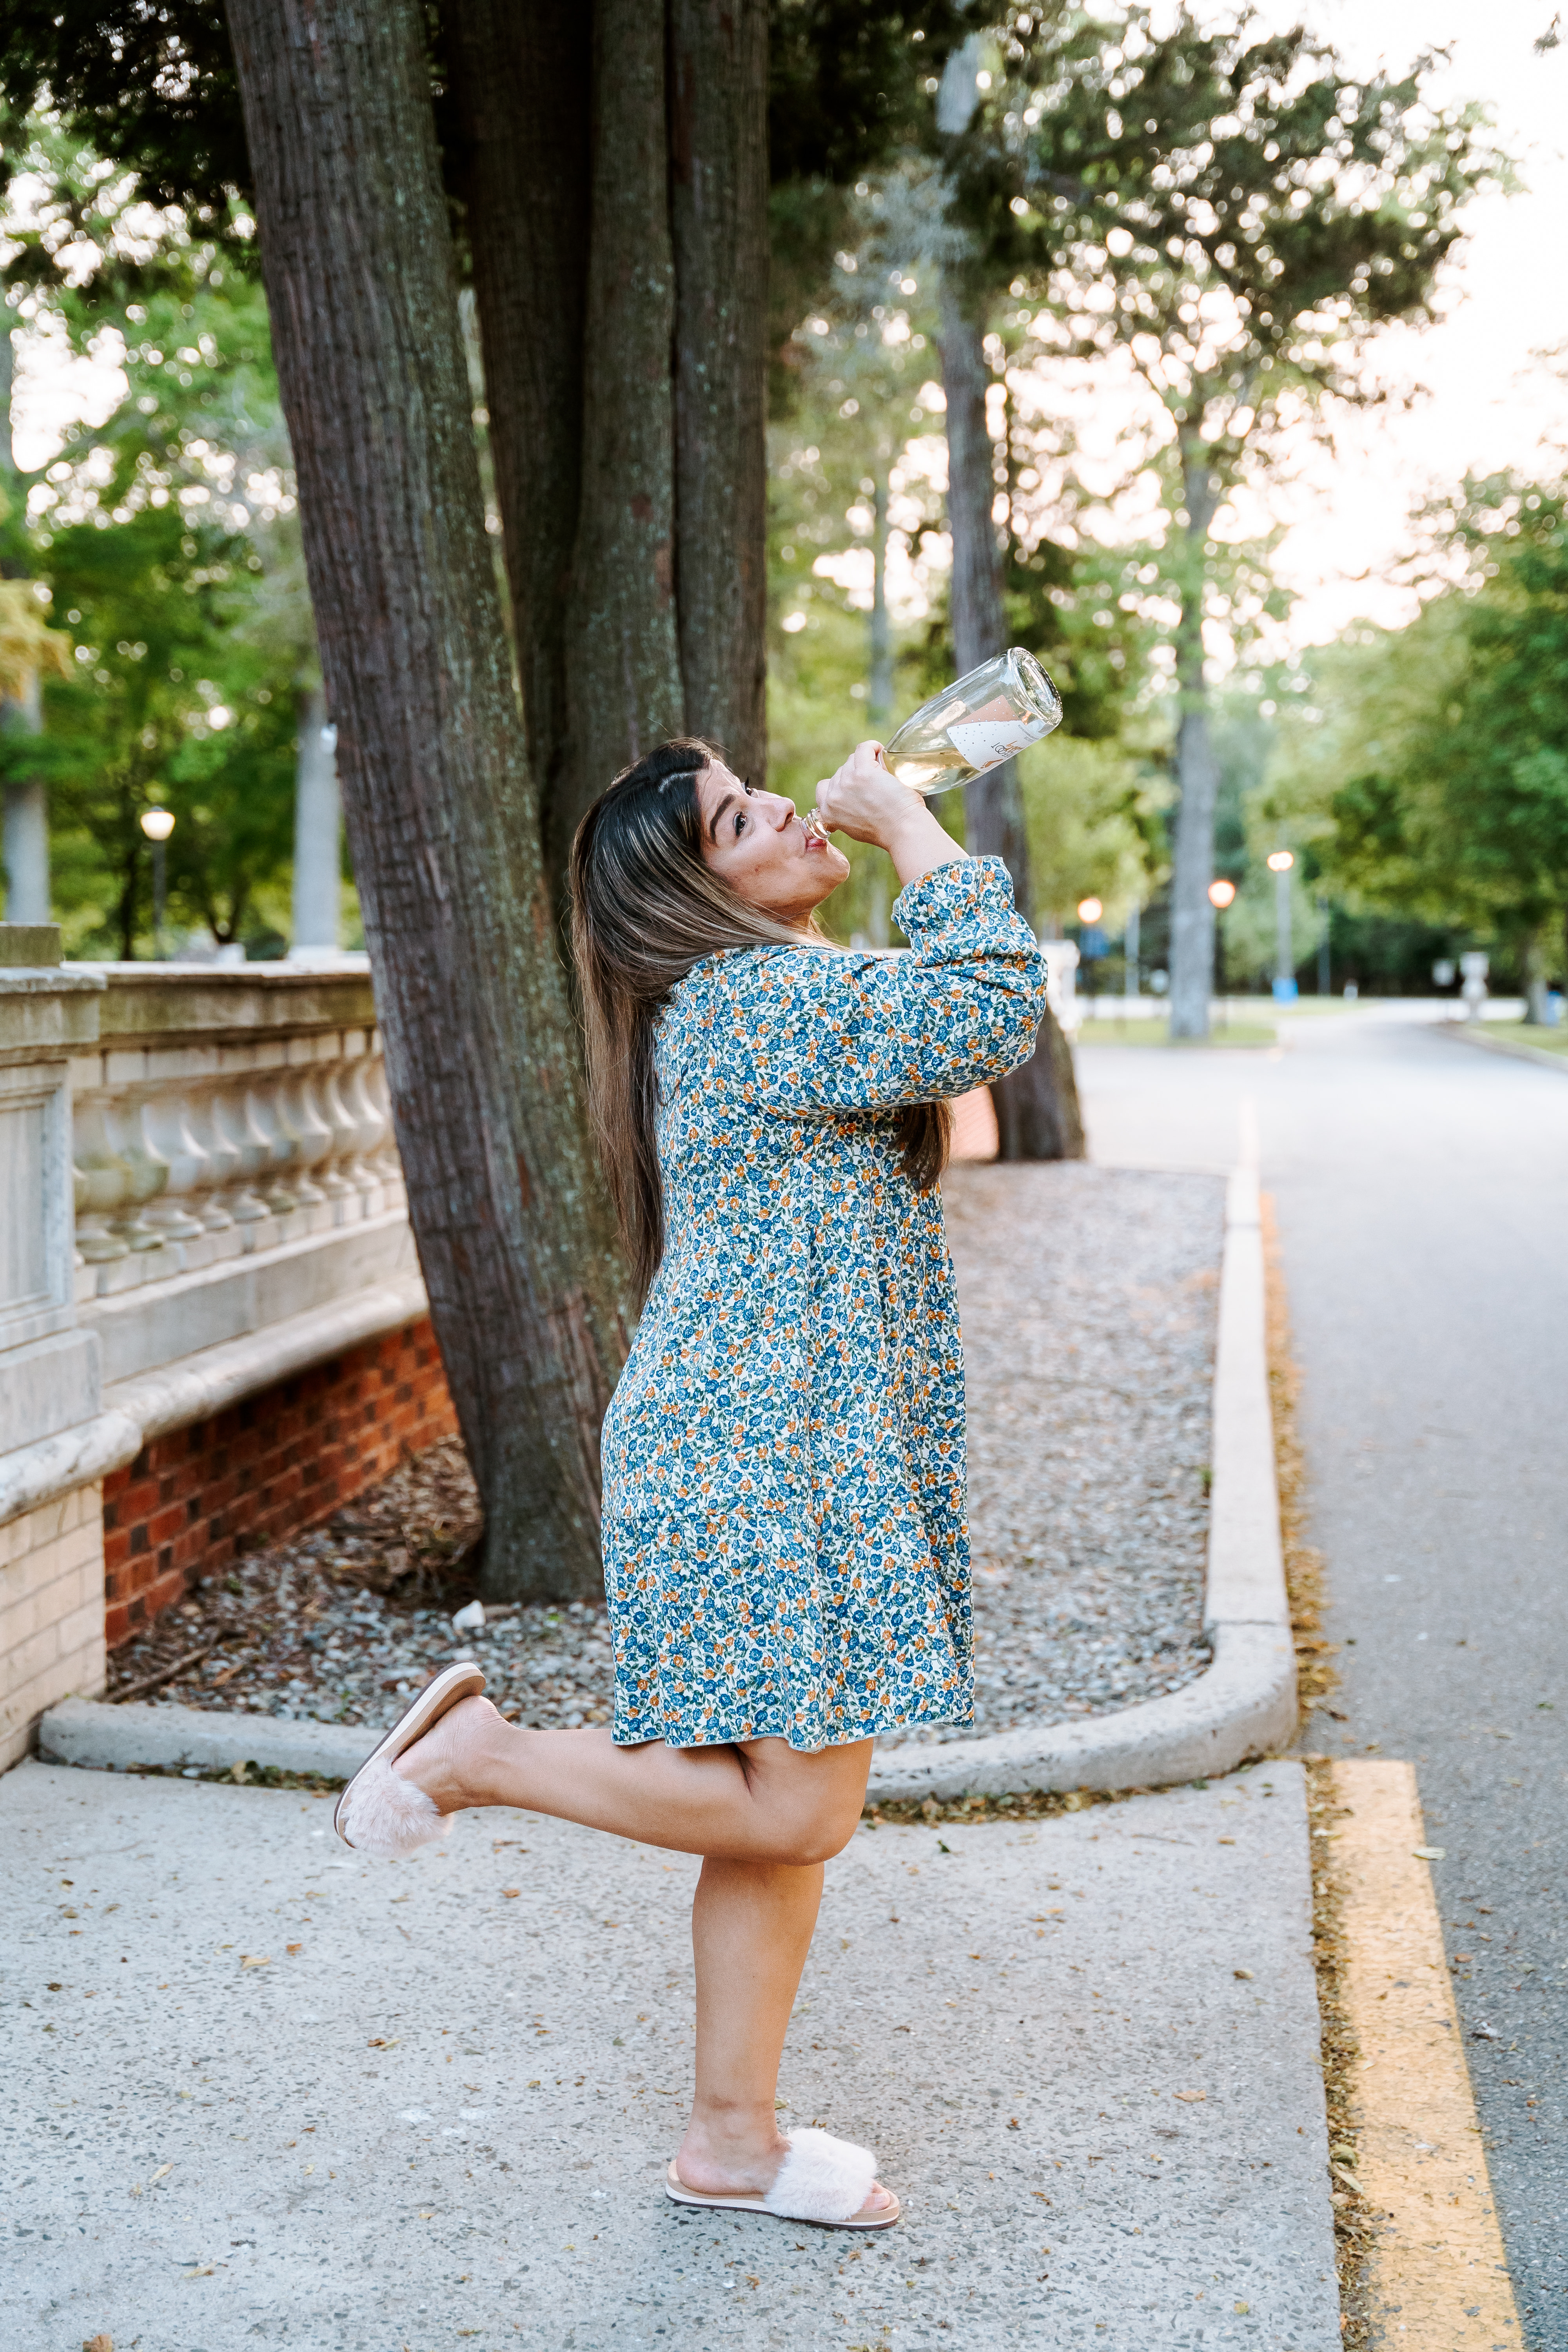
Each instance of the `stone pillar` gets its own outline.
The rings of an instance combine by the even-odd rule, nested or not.
[[[317,687],[303,700],[298,740],[292,912],[291,961],[331,961],[339,951],[341,868],[341,803],[335,760],[335,730],[328,721],[323,692]]]
[[[0,1460],[92,1418],[101,1408],[100,1349],[97,1335],[77,1328],[69,1057],[96,1040],[103,974],[60,968],[58,927],[0,925]],[[93,1695],[104,1681],[102,1532],[99,1490],[89,1485],[0,1525],[0,1770],[25,1752],[41,1711],[67,1694]]]
[[[50,885],[47,794],[43,782],[35,779],[6,783],[4,795],[5,920],[10,925],[47,925],[50,918]],[[41,704],[38,680],[36,674],[21,699],[0,698],[0,726],[8,733],[37,735],[41,731]]]

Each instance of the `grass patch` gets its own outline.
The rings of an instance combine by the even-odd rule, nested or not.
[[[1128,1045],[1152,1046],[1171,1046],[1168,1019],[1096,1017],[1084,1019],[1076,1034],[1076,1043],[1087,1045]],[[1176,1051],[1233,1046],[1271,1046],[1278,1042],[1274,1026],[1252,1022],[1229,1021],[1223,1027],[1215,1018],[1206,1041],[1176,1040]]]
[[[1514,1021],[1483,1021],[1481,1026],[1487,1034],[1500,1043],[1524,1045],[1568,1059],[1568,1026],[1549,1027]]]

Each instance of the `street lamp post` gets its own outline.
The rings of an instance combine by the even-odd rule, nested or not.
[[[1295,978],[1291,935],[1290,873],[1295,862],[1293,853],[1284,848],[1269,855],[1266,863],[1276,878],[1276,972],[1272,992],[1276,1003],[1294,1003],[1298,993]]]
[[[1220,919],[1236,898],[1236,884],[1227,878],[1219,877],[1209,887],[1207,897],[1216,911],[1215,930],[1215,991],[1221,1002],[1220,1027],[1227,1027],[1228,1004],[1225,962],[1223,922]]]
[[[1107,946],[1106,936],[1100,927],[1103,912],[1102,901],[1090,895],[1078,903],[1077,912],[1080,929],[1079,945],[1080,961],[1086,971],[1091,1018],[1094,1005],[1094,963],[1105,956]]]
[[[174,814],[160,805],[144,810],[140,818],[141,828],[153,845],[154,952],[156,961],[164,961],[164,929],[166,905],[166,844],[174,827]]]

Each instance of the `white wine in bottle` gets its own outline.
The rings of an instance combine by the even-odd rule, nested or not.
[[[969,674],[921,707],[885,745],[884,759],[889,770],[911,790],[928,796],[983,775],[1048,734],[1060,721],[1063,706],[1053,682],[1033,656],[1016,646]]]

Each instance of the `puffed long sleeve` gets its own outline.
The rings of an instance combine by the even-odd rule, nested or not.
[[[899,953],[777,949],[716,957],[695,971],[683,989],[679,1083],[721,1090],[737,1108],[784,1115],[882,1108],[958,1095],[1010,1071],[1032,1054],[1046,1003],[1046,957],[1016,907],[1012,882],[1001,859],[960,859],[933,870],[900,893],[893,916],[912,944]]]

